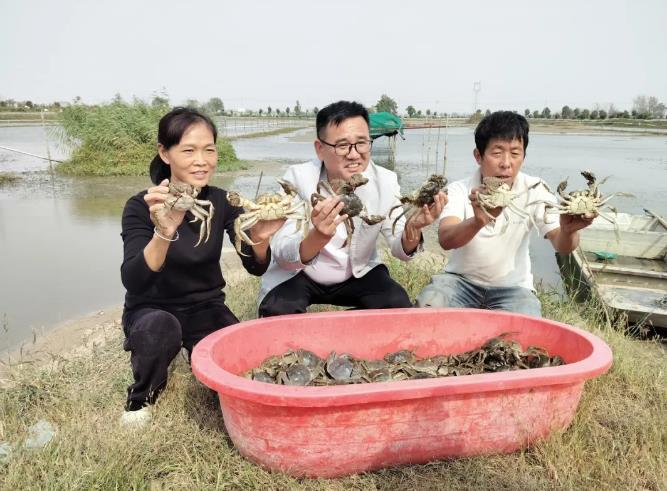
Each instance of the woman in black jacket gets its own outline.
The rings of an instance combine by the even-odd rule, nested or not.
[[[175,108],[160,120],[158,134],[158,154],[150,164],[150,177],[155,186],[130,198],[125,207],[122,219],[122,234],[124,253],[121,275],[126,291],[123,319],[126,351],[130,351],[134,382],[128,389],[127,405],[121,421],[126,424],[144,424],[151,419],[151,407],[166,383],[169,364],[183,347],[191,352],[195,344],[211,332],[239,321],[225,304],[224,281],[220,265],[223,234],[225,229],[233,244],[235,239],[233,221],[243,210],[228,204],[226,191],[208,184],[217,167],[216,128],[210,118],[190,108]],[[246,271],[258,277],[265,272],[270,261],[269,237],[283,225],[284,219],[257,223],[250,231],[250,237],[257,245],[243,245],[241,258]],[[169,205],[169,183],[188,184],[200,189],[196,199],[201,201],[199,210],[184,211]],[[208,230],[201,236],[201,227],[207,225],[207,214],[212,215]]]

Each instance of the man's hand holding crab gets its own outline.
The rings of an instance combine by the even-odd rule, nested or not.
[[[563,233],[571,235],[580,230],[587,227],[592,224],[594,220],[598,215],[597,213],[588,213],[590,214],[574,215],[565,215],[567,214],[560,215],[560,228]]]
[[[339,215],[344,206],[340,196],[332,196],[316,203],[313,207],[311,215],[311,222],[312,226],[306,236],[301,243],[299,251],[302,263],[309,263],[333,237],[339,224],[343,223],[348,218],[347,214]]]
[[[448,201],[447,194],[443,191],[439,191],[433,198],[433,203],[430,205],[424,205],[417,211],[410,216],[405,225],[402,240],[403,247],[406,253],[412,253],[419,245],[422,229],[428,226],[437,220]]]
[[[481,228],[492,222],[490,215],[496,218],[502,213],[502,207],[498,207],[486,210],[482,208],[482,206],[477,196],[485,192],[485,186],[479,186],[479,187],[472,189],[468,197],[472,206],[475,219],[479,226]]]

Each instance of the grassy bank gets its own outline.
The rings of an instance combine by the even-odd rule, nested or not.
[[[68,360],[55,355],[49,367],[26,366],[12,369],[11,385],[0,393],[0,440],[16,444],[25,438],[28,426],[43,418],[57,426],[57,436],[43,451],[18,451],[6,465],[0,464],[0,482],[4,489],[281,489],[392,489],[664,489],[667,484],[667,378],[665,350],[653,343],[634,340],[600,322],[593,307],[574,304],[550,292],[541,292],[546,317],[582,326],[604,339],[614,351],[614,364],[609,373],[587,383],[572,427],[527,450],[509,455],[478,457],[396,468],[335,480],[297,479],[263,470],[240,456],[226,435],[216,398],[193,378],[184,362],[179,364],[157,406],[155,421],[149,431],[137,433],[120,428],[117,424],[131,372],[127,354],[122,351],[122,335],[119,325],[105,330],[105,343],[90,346],[90,351]],[[392,275],[408,289],[412,299],[442,265],[437,257],[430,256],[420,262],[407,265],[394,260],[388,261]],[[244,279],[227,289],[230,307],[242,320],[254,317],[257,279]]]
[[[148,165],[156,153],[156,138],[159,119],[170,109],[163,106],[154,107],[138,101],[131,103],[117,101],[110,104],[96,107],[71,106],[63,109],[61,127],[58,136],[63,144],[71,146],[73,150],[70,159],[56,167],[57,172],[69,175],[87,176],[131,175],[139,176],[148,174]],[[218,138],[218,168],[223,171],[241,168],[242,164],[238,159],[230,142],[223,138]]]

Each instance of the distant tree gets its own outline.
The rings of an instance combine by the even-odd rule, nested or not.
[[[549,107],[545,107],[542,111],[542,112],[541,116],[546,119],[549,119],[551,116],[551,111]]]
[[[276,115],[279,116],[280,116],[281,112],[282,111],[278,108],[276,108]]]
[[[300,104],[299,100],[297,100],[295,105],[294,108],[294,113],[296,116],[300,116],[302,113],[301,105]]]
[[[208,100],[209,101],[205,104],[204,109],[211,114],[216,115],[223,114],[225,109],[223,101],[218,97],[213,97]]]
[[[429,116],[431,115],[431,110],[429,109],[426,110],[426,115]]]
[[[540,116],[540,112],[538,110],[534,110],[533,113],[533,118],[539,118]]]
[[[29,100],[25,102],[25,106],[28,108],[32,109],[34,106],[33,102]]]
[[[587,109],[583,109],[580,114],[579,117],[581,119],[589,119],[590,117],[590,111]]]
[[[526,108],[524,111],[524,115],[526,118],[530,118],[531,117],[531,113],[530,109]]]
[[[422,111],[420,110],[418,110],[416,114],[416,117],[422,117]]]
[[[573,119],[575,116],[573,110],[567,105],[566,105],[562,107],[561,111],[561,115],[562,119]]]
[[[559,112],[555,113],[554,112],[553,118],[556,119],[561,119],[561,113],[557,113]]]
[[[590,119],[591,119],[595,120],[599,118],[599,110],[592,110],[590,114]]]
[[[73,102],[76,106],[76,104],[80,104],[82,100],[81,96],[75,96],[74,100],[73,98]]]
[[[261,117],[263,113],[263,109],[261,107],[258,112],[260,116]]]
[[[632,112],[633,116],[643,113],[649,112],[649,107],[648,98],[643,95],[636,97],[633,101],[633,105]]]
[[[599,119],[607,119],[608,116],[606,111],[602,109],[601,108],[598,112]]]
[[[376,104],[376,110],[379,112],[389,112],[397,116],[397,103],[391,98],[385,94],[383,94]]]
[[[59,110],[61,109],[61,105],[60,102],[56,101],[52,104],[52,106],[55,110]]]
[[[187,99],[185,102],[185,106],[190,108],[197,109],[199,108],[199,101],[195,99]]]
[[[432,117],[437,117],[438,115],[437,111],[433,111],[432,115],[434,116]]]
[[[572,116],[577,119],[578,119],[581,113],[581,112],[580,108],[575,108],[572,113]]]
[[[417,111],[416,110],[412,105],[410,105],[406,107],[406,111],[408,115],[409,118],[415,117]]]
[[[288,117],[290,114],[290,108],[288,107],[286,107],[285,112]]]
[[[485,116],[490,116],[491,114],[491,113],[490,109],[487,109],[485,113]]]
[[[267,109],[267,114],[270,115],[271,115],[272,111],[272,110],[271,106],[268,106]]]
[[[625,110],[621,113],[621,117],[624,118],[630,118],[630,115],[627,110]]]
[[[319,111],[318,107],[313,107],[313,114],[316,115]]]

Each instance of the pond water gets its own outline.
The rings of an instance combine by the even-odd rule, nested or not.
[[[15,172],[23,178],[16,183],[0,187],[0,270],[2,277],[0,296],[0,351],[30,339],[35,331],[73,317],[121,303],[124,294],[119,271],[122,254],[120,234],[120,217],[127,198],[150,184],[148,178],[73,178],[50,175],[47,161],[0,149],[0,172]],[[577,172],[588,168],[601,177],[611,175],[604,188],[605,192],[624,191],[634,193],[636,198],[620,198],[614,201],[621,212],[641,213],[643,206],[667,216],[667,206],[663,195],[667,189],[667,138],[660,136],[618,135],[532,134],[524,170],[531,174],[541,176],[553,187],[569,175],[571,186],[581,187],[584,182]],[[393,166],[404,191],[415,189],[434,169],[443,170],[445,130],[408,130],[405,141],[398,141],[395,164],[387,163],[387,138],[378,139],[374,148],[375,159],[383,165]],[[274,174],[280,175],[285,164],[312,159],[312,130],[301,130],[291,134],[234,141],[239,159],[276,161]],[[472,128],[449,128],[447,134],[447,175],[450,181],[463,178],[475,169]],[[41,126],[0,127],[0,145],[46,156],[46,132]],[[535,236],[531,252],[536,279],[558,286],[559,280],[551,245]],[[251,196],[255,191],[258,176],[251,174],[232,179],[217,175],[214,184],[226,188],[231,187]],[[49,140],[52,158],[67,158],[67,152]],[[274,179],[262,179],[262,191],[275,190]]]

